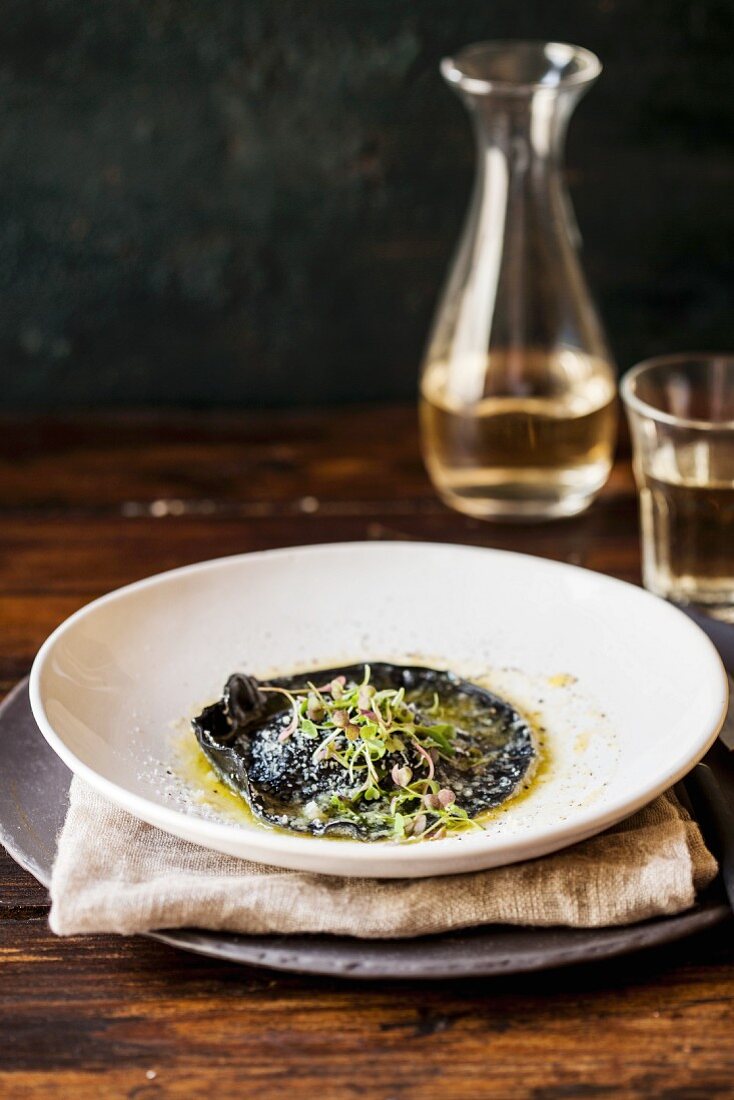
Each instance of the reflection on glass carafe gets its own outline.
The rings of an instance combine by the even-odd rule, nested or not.
[[[472,515],[486,518],[537,519],[571,515],[583,510],[605,483],[611,468],[616,431],[615,372],[602,327],[584,279],[577,253],[577,233],[562,175],[563,141],[572,108],[601,71],[597,58],[586,50],[555,43],[496,42],[470,46],[442,64],[443,75],[458,91],[472,115],[477,138],[478,162],[474,192],[465,226],[434,321],[421,377],[421,417],[424,458],[435,486],[448,504]]]

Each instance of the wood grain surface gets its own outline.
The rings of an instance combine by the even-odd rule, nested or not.
[[[217,1097],[406,1100],[473,1097],[501,1098],[656,1097],[673,1100],[734,1096],[732,925],[675,947],[605,965],[518,978],[455,983],[358,985],[249,970],[184,954],[149,941],[106,936],[57,939],[46,928],[46,892],[3,854],[0,869],[0,1095],[10,1097]],[[184,416],[141,414],[0,422],[0,687],[5,692],[25,673],[40,642],[65,616],[106,590],[159,570],[218,555],[299,543],[362,539],[426,539],[511,548],[571,562],[639,582],[636,507],[628,464],[621,460],[603,496],[585,516],[547,526],[490,526],[450,513],[436,500],[421,468],[413,410],[392,407],[321,413]]]

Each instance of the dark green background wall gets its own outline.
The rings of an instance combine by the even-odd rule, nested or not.
[[[474,152],[464,111],[436,74],[440,56],[473,39],[506,36],[565,39],[598,51],[606,72],[575,114],[568,145],[569,178],[586,246],[586,261],[621,365],[662,349],[732,346],[734,4],[727,0],[176,0],[5,0],[0,45],[0,340],[3,369],[2,399],[7,405],[320,403],[411,396],[427,324],[467,199]]]

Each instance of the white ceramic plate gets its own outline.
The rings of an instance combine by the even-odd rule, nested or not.
[[[74,772],[133,815],[192,842],[244,858],[290,868],[348,875],[410,877],[471,871],[539,856],[585,838],[628,816],[685,774],[713,742],[726,712],[727,682],[719,657],[706,636],[680,612],[638,588],[589,571],[513,553],[436,544],[351,543],[250,554],[190,566],[128,586],[90,604],[58,627],[41,649],[32,669],[30,689],[33,713],[47,741]],[[210,798],[203,801],[181,767],[182,719],[219,695],[226,677],[238,667],[261,677],[367,659],[430,664],[486,681],[546,729],[547,760],[531,790],[488,823],[486,830],[424,843],[359,843],[287,835],[220,813]]]

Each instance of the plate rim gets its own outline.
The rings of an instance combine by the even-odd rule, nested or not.
[[[585,574],[613,587],[620,586],[679,622],[707,649],[718,672],[721,690],[718,703],[713,699],[709,733],[697,741],[696,748],[674,758],[655,783],[638,792],[634,798],[619,798],[600,814],[592,808],[569,824],[558,823],[543,830],[542,839],[534,837],[534,855],[528,855],[528,837],[515,838],[501,846],[502,858],[490,866],[505,866],[529,858],[538,858],[596,834],[625,819],[682,779],[715,741],[726,717],[729,697],[728,677],[719,653],[705,632],[679,609],[638,586],[609,575],[568,563],[515,551],[450,543],[400,540],[385,542],[357,540],[342,542],[301,545],[222,556],[163,571],[115,589],[85,604],[56,627],[39,649],[29,673],[29,696],[33,715],[45,740],[70,770],[123,809],[142,820],[180,837],[182,828],[191,842],[212,850],[223,851],[222,845],[242,838],[242,830],[235,824],[211,822],[156,803],[99,774],[70,750],[47,715],[41,692],[41,679],[48,660],[59,640],[81,621],[101,607],[180,576],[207,572],[253,560],[354,551],[377,553],[432,550],[528,562],[568,574]],[[323,850],[318,838],[282,836],[264,829],[257,836],[254,852],[246,856],[232,856],[283,867],[294,866],[283,860]],[[380,856],[390,858],[387,846],[368,846],[355,841],[343,841],[338,850],[352,861],[353,870],[335,872],[322,867],[318,872],[343,877],[406,878],[404,867],[378,873],[373,865]],[[429,866],[436,852],[433,846],[411,846],[412,872],[409,877],[429,877],[437,873]],[[482,852],[481,837],[450,837],[451,844],[463,844],[463,852]],[[454,873],[468,873],[465,868]]]
[[[145,932],[145,936],[181,950],[261,969],[362,981],[378,980],[417,981],[463,979],[534,973],[580,965],[592,965],[650,949],[663,947],[716,927],[732,919],[731,910],[725,902],[713,900],[673,915],[657,917],[633,924],[583,929],[561,926],[478,925],[413,940],[430,952],[434,940],[461,938],[465,933],[490,934],[492,929],[560,934],[588,933],[588,937],[545,949],[544,954],[537,950],[517,951],[517,958],[509,951],[496,950],[489,959],[474,951],[469,959],[458,966],[449,959],[430,962],[414,969],[406,960],[399,974],[395,974],[395,962],[380,957],[379,947],[387,944],[391,948],[406,941],[386,939],[377,941],[354,940],[354,955],[366,942],[377,944],[373,957],[366,961],[342,957],[336,965],[332,956],[320,962],[317,948],[328,945],[329,934],[314,936],[313,953],[309,958],[302,946],[294,946],[293,939],[307,939],[307,934],[248,937],[241,934],[186,928]],[[343,952],[345,937],[334,937]],[[238,939],[255,941],[240,947]],[[271,941],[260,946],[264,939]]]

